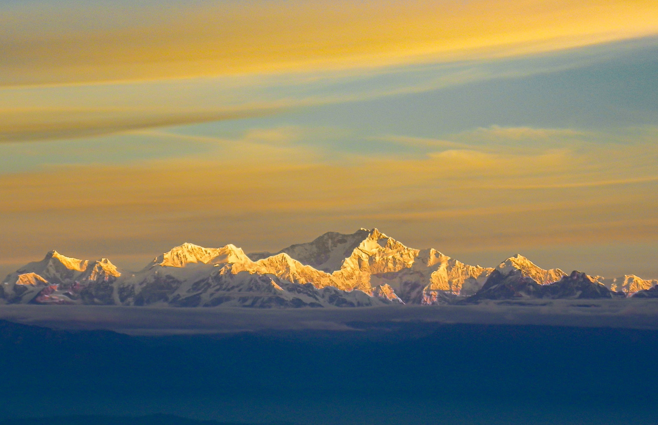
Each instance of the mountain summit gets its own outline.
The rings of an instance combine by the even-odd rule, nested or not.
[[[67,304],[74,303],[74,299],[86,290],[114,283],[123,274],[108,259],[104,258],[95,261],[81,260],[64,256],[53,250],[48,253],[42,261],[30,263],[6,277],[0,289],[0,297],[9,302],[35,302],[45,304]]]
[[[545,270],[539,267],[525,257],[519,254],[517,254],[501,263],[496,269],[504,275],[508,275],[512,270],[517,270],[521,272],[523,276],[532,278],[532,279],[541,284],[548,284],[557,281],[566,275],[566,273],[559,269],[553,269]]]
[[[221,248],[215,249],[210,249],[189,243],[185,243],[157,257],[153,261],[147,268],[157,266],[182,268],[188,265],[200,263],[205,264],[217,264],[241,262],[248,259],[242,249],[238,248],[231,244]]]

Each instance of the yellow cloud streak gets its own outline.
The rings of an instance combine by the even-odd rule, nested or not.
[[[283,106],[271,105],[204,110],[196,110],[153,108],[24,108],[4,110],[0,109],[0,143],[39,141],[101,136],[116,133],[162,127],[262,116],[283,110]]]
[[[48,17],[48,22],[41,22],[37,15],[24,10],[12,19],[6,18],[0,31],[3,41],[0,51],[3,63],[0,67],[0,84],[9,85],[192,77],[232,74],[365,67],[534,53],[658,34],[658,4],[651,0],[527,0],[505,1],[493,0],[449,1],[417,0],[407,1],[385,0],[350,1],[346,0],[328,0],[272,2],[262,0],[246,2],[207,2],[186,7],[176,16],[150,9],[135,11],[144,15],[142,20],[108,16],[108,21],[118,21],[116,27],[93,30],[80,29],[87,16],[77,16],[65,7],[56,14],[70,14],[71,19]],[[39,25],[47,27],[48,31],[39,32]]]

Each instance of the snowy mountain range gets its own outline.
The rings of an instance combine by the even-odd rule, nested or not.
[[[628,296],[655,297],[658,281],[629,276],[609,279],[577,272],[568,275],[560,269],[542,269],[521,255],[508,258],[496,267],[471,266],[451,258],[434,249],[421,250],[410,248],[377,230],[361,229],[352,234],[327,233],[309,243],[295,244],[276,253],[245,253],[242,249],[230,244],[220,248],[206,248],[186,243],[158,256],[140,272],[121,271],[105,258],[95,261],[72,259],[51,250],[42,261],[30,263],[6,277],[0,286],[0,303],[69,304],[200,307],[242,307],[265,308],[318,307],[359,307],[409,304],[425,305],[473,303],[488,300],[532,298],[624,298]]]

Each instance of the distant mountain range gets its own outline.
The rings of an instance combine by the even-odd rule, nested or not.
[[[276,253],[266,252],[247,254],[241,249],[230,244],[220,248],[206,248],[186,243],[158,256],[141,271],[131,272],[120,270],[105,258],[95,261],[73,259],[51,250],[42,261],[30,263],[6,277],[0,286],[0,301],[4,303],[119,305],[133,306],[212,307],[290,308],[307,307],[360,307],[410,304],[425,305],[474,303],[490,300],[539,298],[556,299],[650,297],[658,297],[657,282],[632,275],[609,279],[575,271],[569,275],[559,269],[542,269],[521,255],[508,258],[495,268],[468,265],[449,257],[434,249],[421,250],[410,248],[377,230],[361,229],[352,234],[327,233],[309,243],[295,244]]]

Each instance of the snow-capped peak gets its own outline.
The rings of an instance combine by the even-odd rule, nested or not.
[[[354,274],[358,271],[366,271],[371,274],[378,274],[396,272],[411,267],[420,251],[416,249],[409,248],[392,238],[382,233],[377,229],[373,229],[345,261],[341,267],[341,272],[350,274]]]
[[[109,259],[105,258],[101,258],[101,259],[90,263],[85,271],[84,276],[82,280],[96,280],[99,278],[120,277],[121,273],[115,265],[111,263]]]
[[[432,248],[429,249],[420,250],[417,260],[422,266],[427,267],[431,267],[437,264],[446,262],[451,258]]]
[[[336,232],[328,232],[315,239],[311,242],[292,245],[278,252],[277,254],[284,253],[303,264],[308,265],[320,271],[328,273],[332,273],[340,269],[346,258],[350,257],[355,249],[365,240],[370,236],[371,231],[366,229],[361,229],[352,234],[344,234]],[[255,261],[275,255],[270,253],[260,253],[256,254],[251,254],[250,258]]]
[[[269,257],[265,259],[258,260],[256,263],[265,264],[267,263],[272,264],[284,264],[288,266],[299,264],[301,264],[296,260],[286,253],[281,253]]]
[[[45,277],[46,275],[51,276],[61,275],[64,274],[69,275],[73,273],[79,273],[86,270],[89,262],[87,260],[83,260],[67,257],[53,250],[47,253],[45,257],[40,261],[30,263],[24,266],[17,271],[18,274],[35,273]]]
[[[369,232],[367,237],[359,244],[358,248],[365,253],[371,253],[383,250],[408,250],[409,248],[392,238],[381,232],[376,227]]]
[[[202,263],[205,264],[214,264],[235,263],[244,261],[247,257],[242,250],[231,244],[221,248],[206,248],[190,243],[184,243],[155,258],[149,267],[159,266],[180,268],[192,264]]]
[[[593,280],[604,285],[613,291],[622,291],[631,295],[637,292],[650,289],[654,286],[658,285],[658,280],[647,279],[643,279],[635,275],[625,275],[617,278],[606,278],[599,276],[592,277]]]
[[[515,255],[508,258],[502,263],[500,264],[511,265],[527,265],[536,266],[535,264],[531,262],[528,258],[520,254],[515,254]]]
[[[516,255],[507,259],[498,266],[497,269],[502,275],[507,275],[516,270],[520,270],[524,277],[529,277],[541,284],[547,284],[555,282],[566,276],[566,273],[559,269],[554,269],[544,270],[525,257],[517,253]]]
[[[504,276],[513,270],[536,269],[541,269],[539,267],[527,258],[520,254],[517,254],[508,258],[499,265],[498,269]]]
[[[54,250],[51,250],[46,256],[43,261],[46,262],[50,262],[51,260],[55,260],[65,267],[70,270],[81,271],[79,272],[86,270],[88,264],[88,260],[82,260],[65,256],[61,254]]]
[[[391,241],[394,243],[399,243],[394,239],[388,236],[376,228],[367,231],[368,233],[366,240],[377,241],[380,246],[384,247]]]
[[[384,238],[388,238],[388,236],[379,231],[377,228],[372,228],[374,229],[368,230],[369,234],[368,238],[375,239]]]

